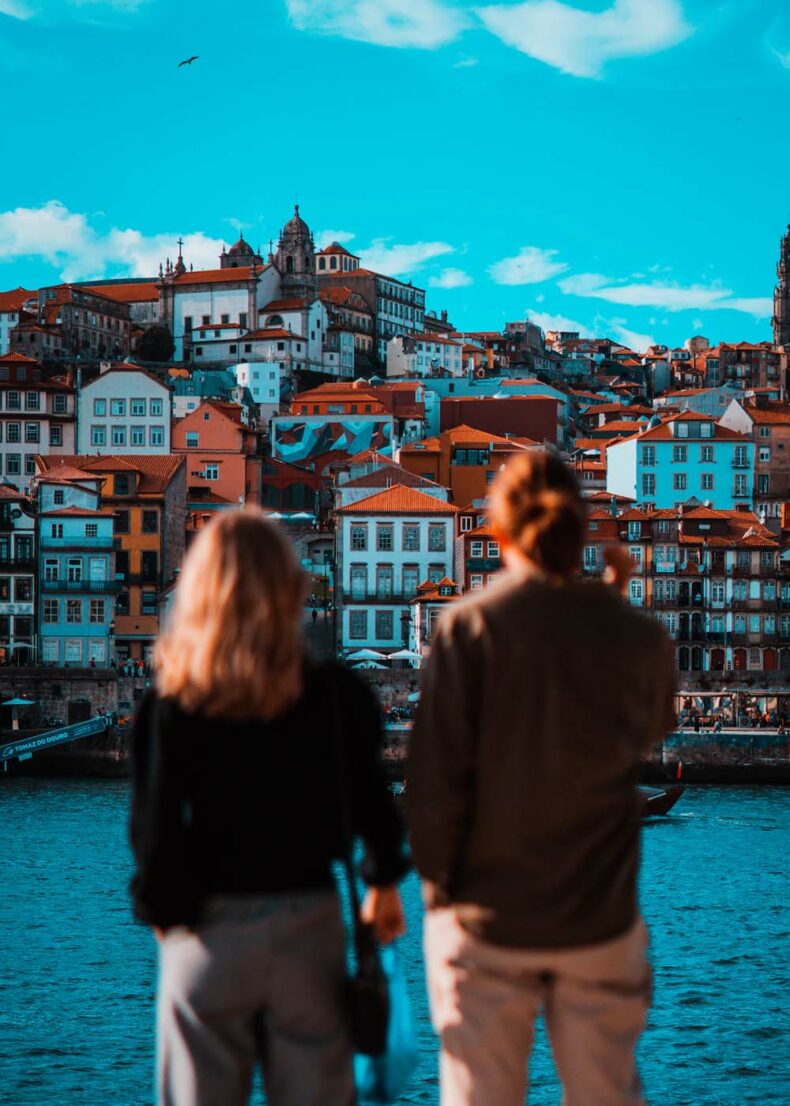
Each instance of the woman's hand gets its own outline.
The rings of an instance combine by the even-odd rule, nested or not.
[[[379,944],[387,944],[405,933],[405,920],[400,895],[396,885],[387,887],[372,887],[368,890],[361,908],[361,920],[373,927]]]
[[[622,595],[627,595],[629,580],[635,567],[635,563],[625,547],[618,545],[604,547],[603,555],[606,566],[603,578],[604,582],[613,585]]]

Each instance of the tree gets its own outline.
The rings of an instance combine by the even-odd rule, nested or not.
[[[167,327],[160,325],[153,325],[145,330],[138,342],[136,352],[139,359],[143,361],[162,362],[172,358],[174,350],[174,342],[171,334]]]

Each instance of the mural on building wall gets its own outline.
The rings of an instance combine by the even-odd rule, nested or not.
[[[275,459],[294,464],[309,464],[329,453],[343,453],[351,456],[369,449],[385,454],[392,454],[392,418],[379,416],[343,416],[327,415],[321,416],[284,417],[272,419],[272,454]]]

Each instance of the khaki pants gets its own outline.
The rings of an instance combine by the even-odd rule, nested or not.
[[[179,927],[169,930],[161,941],[158,1007],[158,1106],[242,1106],[248,1101],[255,1062],[262,1063],[267,1100],[273,1106],[352,1106],[354,1099],[352,1048],[342,1002],[345,974],[345,937],[336,896],[332,892],[287,896],[219,898],[208,903],[204,923],[195,932]]]
[[[634,1056],[650,1000],[650,968],[646,957],[647,933],[641,918],[625,935],[606,943],[569,950],[523,950],[497,946],[477,940],[460,926],[451,908],[429,912],[426,919],[426,955],[432,1018],[441,1040],[441,1106],[523,1106],[527,1090],[527,1069],[536,1018],[543,1011],[560,1080],[563,1085],[565,1106],[644,1106]]]

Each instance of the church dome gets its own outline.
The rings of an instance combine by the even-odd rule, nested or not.
[[[309,236],[310,233],[309,228],[303,219],[299,216],[299,205],[297,204],[294,209],[294,214],[290,220],[286,223],[283,230],[283,234],[290,232]]]
[[[237,242],[232,245],[228,251],[228,256],[250,258],[254,257],[254,252],[252,248],[244,239],[242,234]]]

